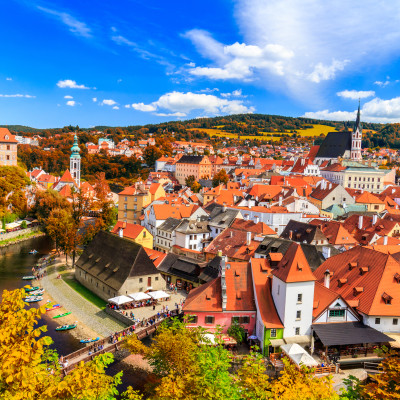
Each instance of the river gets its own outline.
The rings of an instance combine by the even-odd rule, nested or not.
[[[5,247],[0,249],[0,299],[4,290],[13,290],[25,286],[28,282],[21,279],[24,275],[31,275],[33,267],[39,258],[49,253],[52,249],[53,245],[50,239],[46,237],[38,237]],[[79,340],[68,334],[60,334],[55,331],[55,327],[58,326],[50,317],[45,314],[39,322],[38,326],[47,325],[48,329],[47,335],[51,337],[54,342],[51,347],[57,350],[59,354],[68,354],[83,347]],[[136,371],[131,367],[122,362],[114,362],[107,370],[108,375],[113,375],[122,370],[124,374],[122,386],[118,387],[119,391],[125,390],[128,385],[132,385],[136,390],[142,389],[147,380],[146,374],[142,372]],[[39,252],[35,255],[28,254],[31,249],[35,249]]]

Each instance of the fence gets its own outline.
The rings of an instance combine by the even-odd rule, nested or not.
[[[39,226],[35,226],[29,228],[12,231],[5,233],[1,233],[0,236],[0,241],[11,239],[33,232],[35,232],[39,230]]]

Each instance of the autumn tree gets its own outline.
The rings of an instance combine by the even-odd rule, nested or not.
[[[116,387],[120,382],[121,373],[113,377],[105,375],[105,368],[114,360],[110,354],[95,357],[93,361],[79,365],[64,378],[59,365],[57,353],[48,350],[53,340],[48,336],[44,336],[47,326],[37,326],[39,320],[45,312],[44,306],[39,308],[26,308],[27,304],[23,301],[24,293],[23,288],[12,291],[4,290],[0,307],[0,398],[7,400],[77,400],[108,400],[113,398],[117,393]]]
[[[192,186],[196,181],[195,177],[194,175],[190,175],[185,178],[185,185],[190,188],[192,187]]]
[[[50,189],[46,191],[39,191],[36,193],[36,197],[34,206],[32,210],[33,214],[43,223],[49,216],[51,212],[55,209],[62,209],[71,210],[71,206],[67,199],[54,190]]]
[[[161,157],[163,155],[161,151],[158,147],[154,146],[147,146],[143,152],[143,158],[145,161],[147,165],[151,167],[155,165],[155,161]]]
[[[222,184],[226,185],[229,181],[229,177],[225,170],[226,169],[222,169],[216,174],[215,174],[212,181],[213,187],[216,187]]]

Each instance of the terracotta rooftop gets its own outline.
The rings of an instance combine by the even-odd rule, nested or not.
[[[17,144],[19,142],[14,138],[16,137],[12,134],[10,132],[7,128],[0,128],[0,142],[5,143]]]
[[[296,282],[314,281],[316,279],[299,244],[293,242],[280,262],[279,262],[277,267],[272,272],[273,275],[281,280],[281,281],[289,283]]]
[[[145,229],[146,233],[146,234],[150,235],[146,228],[140,225],[131,223],[125,223],[119,220],[111,231],[111,233],[118,235],[119,235],[120,228],[121,229],[123,229],[123,237],[135,240]]]

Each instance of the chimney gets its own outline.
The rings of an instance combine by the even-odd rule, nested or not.
[[[258,224],[260,221],[260,219],[258,215],[257,214],[254,218],[255,220],[255,224]]]
[[[332,188],[332,184],[330,182],[329,186],[329,190],[333,189]]]
[[[322,254],[326,261],[327,258],[328,259],[331,255],[331,248],[327,246],[323,246],[322,250]]]
[[[247,232],[246,239],[246,243],[248,247],[251,243],[251,232]]]
[[[330,271],[328,270],[327,269],[324,273],[324,286],[329,289],[330,285]]]
[[[360,229],[360,231],[363,227],[363,216],[361,215],[359,216],[358,225],[358,229]]]
[[[251,199],[248,203],[248,208],[251,209],[252,208],[252,204]]]
[[[232,239],[233,235],[233,231],[230,231],[230,236]]]
[[[291,229],[289,232],[289,239],[292,240],[293,238],[293,232]]]
[[[123,238],[124,234],[123,233],[123,228],[120,228],[119,231],[119,237],[122,238]]]
[[[384,236],[383,241],[383,245],[387,245],[388,243],[388,236]]]
[[[282,206],[282,202],[283,198],[282,196],[279,196],[279,206],[281,207]]]
[[[378,215],[376,214],[375,213],[372,217],[372,225],[375,225],[377,223]]]
[[[222,256],[220,267],[221,284],[222,296],[222,310],[225,311],[226,311],[227,302],[226,283],[225,277],[226,265],[226,256],[224,256],[223,258]]]
[[[223,213],[226,212],[227,208],[225,205],[222,207],[222,211]]]

